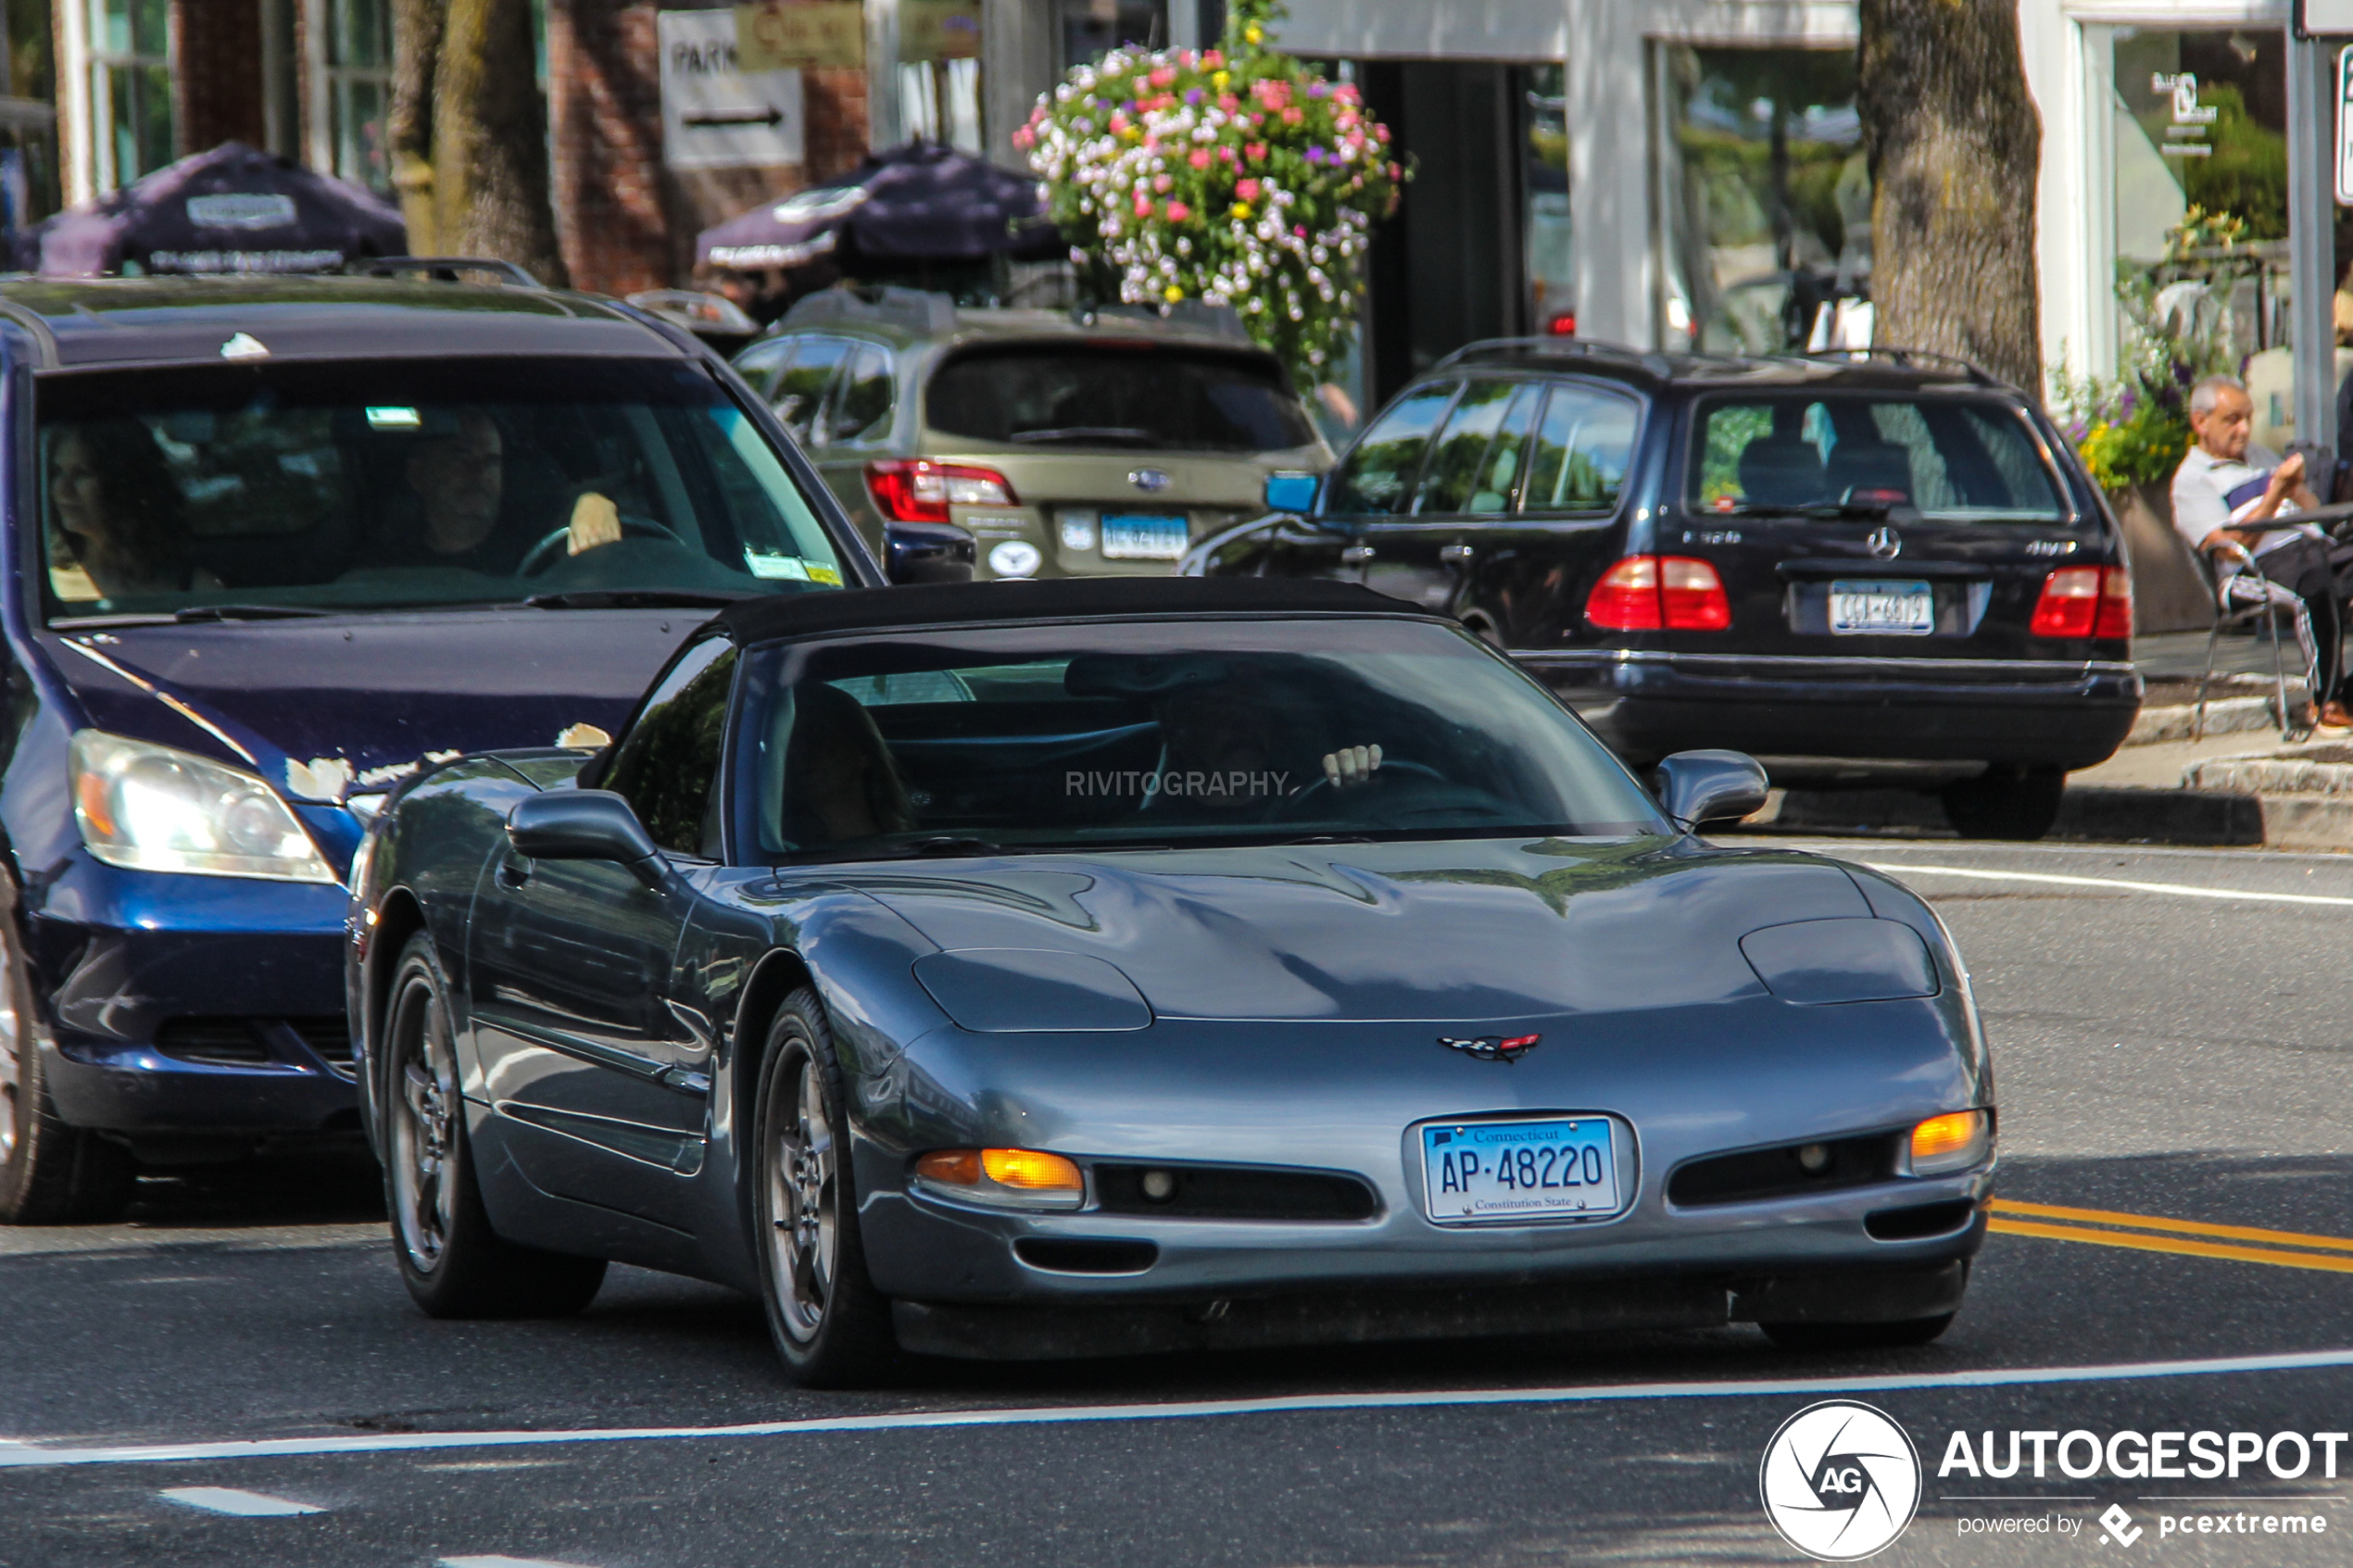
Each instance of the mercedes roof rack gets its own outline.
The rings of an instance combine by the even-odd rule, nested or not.
[[[1828,360],[1865,361],[1884,358],[1905,369],[1922,368],[1938,365],[1958,369],[1975,384],[1991,387],[2005,387],[2008,384],[1967,358],[1940,352],[1905,347],[1874,345],[1867,347],[1827,348],[1808,351],[1798,357],[1810,361]]]
[[[1463,345],[1441,358],[1433,369],[1444,369],[1469,356],[1483,352],[1512,349],[1551,356],[1604,358],[1638,364],[1662,378],[1670,376],[1674,370],[1663,353],[1642,351],[1628,345],[1604,340],[1542,335],[1486,338]]]

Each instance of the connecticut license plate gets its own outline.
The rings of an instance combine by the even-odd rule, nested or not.
[[[1922,582],[1833,581],[1830,586],[1830,631],[1839,634],[1927,634],[1934,632],[1934,605],[1931,584]]]
[[[1185,516],[1119,514],[1106,514],[1101,521],[1101,554],[1109,559],[1177,559],[1183,555],[1189,542],[1189,523]]]
[[[1612,1124],[1607,1117],[1597,1115],[1566,1119],[1428,1123],[1420,1128],[1425,1160],[1427,1211],[1433,1222],[1451,1223],[1604,1216],[1620,1208]]]

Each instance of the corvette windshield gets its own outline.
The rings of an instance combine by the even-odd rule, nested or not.
[[[58,374],[37,383],[47,608],[53,624],[123,616],[211,617],[398,608],[570,596],[588,604],[616,594],[724,597],[840,584],[840,564],[809,505],[755,425],[711,379],[688,367],[657,360],[504,358],[269,363]]]
[[[1194,844],[1541,834],[1624,836],[1667,831],[1637,782],[1542,689],[1456,630],[1410,621],[1201,622],[974,630],[777,649],[755,680],[741,791],[758,819],[748,837],[772,858],[830,858]]]

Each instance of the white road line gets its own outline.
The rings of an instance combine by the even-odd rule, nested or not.
[[[1816,1398],[1844,1393],[2006,1387],[2353,1367],[2353,1349],[2329,1349],[2238,1358],[1743,1382],[1692,1382],[1518,1389],[1310,1395],[1208,1401],[921,1411],[712,1426],[422,1433],[84,1448],[0,1447],[0,1469],[237,1460],[634,1441],[749,1438],[844,1433],[1173,1420],[1255,1415],[1718,1398]]]
[[[438,1559],[438,1568],[576,1568],[576,1566],[549,1560],[525,1559],[501,1555],[466,1555]]]
[[[2194,885],[2058,874],[1996,871],[1926,864],[1859,862],[1870,869],[1890,874],[1928,873],[1974,879],[2116,889],[2169,896],[2233,901],[2270,902],[2295,905],[2353,908],[2353,897],[2344,897],[2216,889]]]
[[[271,1517],[311,1514],[325,1512],[314,1506],[247,1491],[211,1486],[164,1489],[158,1495],[170,1501],[211,1512],[244,1517]]]

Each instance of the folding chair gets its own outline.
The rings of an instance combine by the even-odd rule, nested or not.
[[[2197,554],[2216,607],[2192,727],[2192,740],[2202,739],[2209,687],[2222,632],[2263,622],[2271,637],[2279,725],[2283,740],[2292,742],[2309,735],[2310,728],[2290,715],[2278,624],[2283,612],[2288,612],[2295,636],[2305,661],[2308,697],[2316,697],[2319,690],[2317,641],[2303,600],[2288,588],[2262,577],[2250,552],[2236,543],[2226,541]]]

